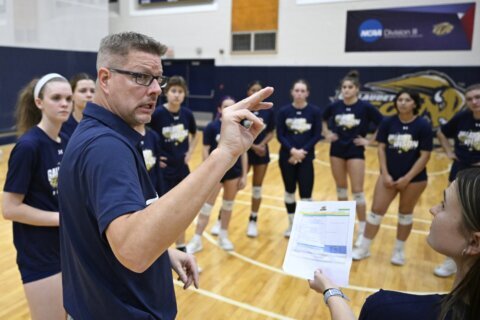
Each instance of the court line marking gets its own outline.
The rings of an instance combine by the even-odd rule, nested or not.
[[[284,212],[286,208],[281,207],[264,204],[261,204],[261,207],[263,207],[271,209],[276,211],[280,211]],[[431,220],[425,219],[413,218],[414,223],[415,222],[422,223],[430,225],[431,224]],[[248,206],[250,205],[250,202],[241,200],[235,200],[235,203]],[[385,217],[386,217],[394,219],[398,219],[397,215],[391,214],[386,214]],[[239,191],[238,193],[246,194],[250,194],[251,195],[252,194],[244,191]],[[383,223],[382,226],[384,225]]]
[[[219,247],[217,242],[211,235],[204,231],[203,235],[210,243],[217,247],[221,250],[232,256],[261,268],[283,275],[293,277],[305,281],[305,279],[289,274],[278,268],[271,266],[248,257],[234,251],[225,251]],[[378,292],[381,288],[374,288],[352,285],[350,285],[344,288],[349,289],[356,291],[366,292],[373,293]],[[432,292],[424,291],[402,291],[396,290],[396,291],[414,294],[424,295],[440,293],[436,291]],[[388,289],[382,288],[388,290]]]
[[[191,286],[187,289],[190,290],[201,295],[206,296],[237,307],[248,310],[252,312],[266,316],[271,318],[283,320],[292,320],[295,319],[282,315],[269,311],[256,307],[252,305],[234,300],[201,288],[197,289]],[[174,280],[174,284],[178,286],[183,288],[183,283],[180,281]]]

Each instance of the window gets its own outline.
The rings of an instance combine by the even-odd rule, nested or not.
[[[271,51],[276,51],[276,32],[268,31],[270,32],[259,32],[237,33],[232,33],[232,52],[248,52]]]

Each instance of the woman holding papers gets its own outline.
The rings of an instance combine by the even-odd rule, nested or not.
[[[397,115],[386,118],[380,124],[376,138],[379,143],[378,150],[378,155],[381,171],[376,183],[373,199],[372,210],[367,216],[367,225],[361,244],[352,251],[352,259],[359,260],[367,258],[370,254],[370,245],[379,230],[381,222],[389,206],[396,196],[400,195],[398,214],[397,233],[396,242],[390,262],[395,265],[401,265],[405,264],[404,245],[412,229],[414,207],[427,185],[426,165],[433,147],[433,135],[430,123],[418,114],[421,105],[419,93],[402,90],[395,96],[394,105],[397,111]]]
[[[452,258],[458,267],[452,291],[444,295],[435,294],[431,295],[416,295],[392,291],[381,290],[368,298],[362,308],[359,319],[387,319],[391,320],[404,319],[480,319],[480,304],[478,303],[480,295],[480,168],[471,168],[459,172],[456,178],[444,192],[444,199],[442,203],[430,209],[433,219],[427,241],[430,246],[436,251]],[[309,281],[310,287],[316,291],[325,293],[324,300],[330,310],[332,319],[356,319],[339,288],[320,270],[314,272],[314,279]]]
[[[301,199],[310,201],[312,193],[314,181],[314,171],[313,164],[315,144],[321,139],[321,112],[319,108],[311,104],[307,100],[309,93],[309,85],[305,80],[300,79],[294,82],[291,91],[293,102],[282,107],[279,111],[277,118],[277,137],[281,145],[279,159],[279,164],[285,188],[285,194],[284,198],[289,220],[289,225],[287,229],[284,233],[284,237],[289,237],[291,232],[296,205],[295,195],[297,184],[298,184]]]
[[[382,116],[378,110],[369,103],[361,100],[358,97],[360,86],[359,75],[357,71],[350,71],[341,81],[341,91],[342,99],[335,102],[328,106],[323,115],[323,135],[327,141],[331,142],[330,153],[330,161],[332,173],[337,187],[337,197],[339,201],[348,200],[348,177],[350,181],[353,197],[357,204],[357,216],[359,221],[358,236],[355,242],[356,247],[360,244],[365,227],[366,204],[363,190],[364,186],[365,158],[364,153],[365,147],[371,143],[371,140],[365,138],[368,132],[369,126],[372,121],[376,126],[380,123]]]

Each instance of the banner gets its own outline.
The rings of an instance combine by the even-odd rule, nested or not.
[[[462,3],[458,4],[439,5],[371,10],[347,11],[347,17],[346,52],[371,51],[418,51],[441,50],[471,50],[474,26],[475,3]]]

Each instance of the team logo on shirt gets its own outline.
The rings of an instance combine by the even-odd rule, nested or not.
[[[460,131],[458,134],[458,138],[459,140],[463,145],[468,147],[470,151],[480,151],[480,132],[464,131]]]
[[[47,170],[47,176],[49,183],[51,186],[53,190],[52,193],[53,195],[57,195],[58,193],[58,189],[57,191],[58,185],[58,178],[59,166],[52,168]]]
[[[389,134],[388,137],[388,143],[390,148],[397,149],[398,153],[407,152],[411,150],[417,149],[419,145],[419,141],[413,139],[411,134]]]
[[[304,133],[305,132],[310,130],[312,126],[312,124],[308,123],[306,119],[304,118],[288,118],[284,121],[288,129],[296,134]]]
[[[351,129],[354,127],[358,126],[360,124],[361,120],[356,118],[354,114],[346,113],[348,114],[340,114],[335,116],[335,122],[338,127],[343,127],[344,130]]]
[[[148,149],[144,149],[146,150],[143,150],[143,156],[147,170],[148,171],[150,171],[152,169],[156,162],[156,158],[153,154],[152,150]]]
[[[407,89],[419,93],[422,103],[419,114],[424,115],[430,120],[433,128],[436,128],[450,120],[457,112],[461,110],[465,103],[464,89],[460,87],[457,83],[444,73],[433,70],[429,70],[420,72],[402,75],[398,77],[366,83],[365,86],[368,90],[360,91],[359,98],[370,103],[377,108],[384,116],[391,116],[396,114],[393,101],[396,94],[401,90]],[[333,100],[341,99],[341,95],[338,91],[332,99]]]
[[[179,124],[173,125],[169,127],[164,127],[162,130],[162,134],[166,140],[166,142],[171,142],[177,145],[183,142],[188,136],[188,130],[184,128],[183,122]]]

